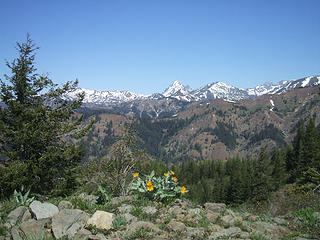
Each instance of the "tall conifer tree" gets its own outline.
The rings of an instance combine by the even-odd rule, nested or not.
[[[3,163],[5,167],[0,169],[0,182],[3,195],[10,195],[14,189],[18,189],[22,186],[29,188],[34,192],[41,193],[49,193],[57,186],[65,190],[74,187],[74,178],[75,168],[82,158],[81,147],[69,141],[70,137],[80,137],[90,126],[81,127],[82,118],[71,122],[71,117],[76,109],[82,104],[83,94],[79,95],[77,100],[70,103],[63,100],[62,96],[76,88],[78,82],[68,82],[60,88],[50,80],[47,76],[36,73],[37,70],[34,64],[35,58],[35,51],[38,49],[28,35],[25,43],[17,43],[18,57],[11,62],[7,62],[7,66],[11,71],[11,75],[4,75],[6,80],[1,80],[0,85],[0,100],[6,105],[0,109],[0,154],[4,159]]]

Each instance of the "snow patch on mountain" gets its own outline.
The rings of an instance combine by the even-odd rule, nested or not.
[[[270,94],[280,94],[291,89],[319,85],[320,83],[320,76],[311,76],[309,77],[292,80],[287,80],[274,84],[269,82],[258,86],[254,88],[243,89],[232,86],[222,82],[216,82],[208,84],[205,86],[195,90],[191,89],[187,86],[182,85],[179,81],[176,81],[172,84],[162,93],[155,93],[151,95],[146,95],[136,94],[129,91],[105,91],[89,90],[81,88],[77,89],[73,92],[66,95],[64,99],[71,100],[76,98],[77,94],[84,92],[85,94],[84,103],[89,104],[105,106],[113,105],[140,100],[148,100],[173,99],[187,103],[197,101],[203,101],[215,99],[223,99],[227,101],[237,101],[243,99],[252,98],[263,95]]]

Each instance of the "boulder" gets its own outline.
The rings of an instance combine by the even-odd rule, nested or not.
[[[111,204],[114,205],[119,205],[124,202],[130,202],[134,199],[133,198],[132,196],[121,196],[119,197],[115,197],[111,199]]]
[[[215,223],[218,219],[220,215],[219,212],[213,212],[209,211],[206,215],[207,220],[212,223]]]
[[[98,234],[96,235],[90,235],[88,239],[91,240],[107,240],[105,236],[102,234]]]
[[[96,227],[97,228],[107,230],[112,229],[112,223],[115,217],[116,216],[112,213],[107,212],[103,211],[96,211],[90,219],[88,219],[87,224],[88,225],[92,225]]]
[[[137,221],[137,217],[134,216],[129,213],[125,213],[121,215],[126,221],[127,223],[136,222]]]
[[[135,232],[141,230],[139,229],[143,229],[147,231],[151,231],[157,233],[162,233],[163,231],[157,227],[157,226],[150,222],[140,221],[136,222],[134,222],[127,226],[127,229],[131,232]]]
[[[30,211],[26,211],[23,215],[21,221],[24,222],[30,220],[32,217]]]
[[[225,226],[223,227],[227,228],[234,225],[236,221],[236,218],[234,216],[230,215],[226,215],[221,218],[221,222],[222,226]]]
[[[173,218],[168,224],[167,226],[169,230],[174,231],[178,231],[183,232],[181,231],[185,230],[186,227],[184,223],[176,221]]]
[[[12,226],[16,225],[17,222],[21,221],[22,218],[24,214],[27,210],[27,208],[23,206],[21,206],[17,208],[10,212],[7,217],[8,217],[8,221],[11,225]]]
[[[204,239],[205,233],[204,229],[200,228],[197,228],[187,227],[185,231],[184,232],[184,236],[185,234],[186,238],[191,239],[189,238],[194,239]]]
[[[156,208],[151,206],[146,206],[148,207],[143,207],[142,210],[143,213],[152,215],[156,213],[157,211],[157,209]]]
[[[93,234],[88,230],[83,228],[79,230],[74,236],[74,240],[85,240],[89,239],[89,236]]]
[[[96,204],[98,200],[99,197],[94,195],[89,195],[85,193],[82,193],[78,195],[78,198],[82,199],[84,201],[90,202],[92,204]]]
[[[14,226],[13,228],[12,226],[11,232],[11,236],[13,240],[23,240],[23,238],[22,238],[19,230],[18,227]]]
[[[80,210],[76,209],[63,209],[57,214],[53,216],[52,221],[52,231],[54,235],[55,238],[61,238],[65,236],[67,236],[72,239],[78,230],[79,230],[83,227],[84,227],[89,218],[88,214]]]
[[[242,232],[240,228],[236,227],[232,227],[230,228],[220,230],[222,231],[216,232],[214,232],[207,238],[211,240],[222,239],[236,239],[236,238],[241,236]]]
[[[59,202],[58,207],[59,210],[66,209],[72,209],[73,207],[72,203],[69,201],[63,200]]]
[[[20,228],[26,237],[33,238],[44,238],[48,236],[48,228],[45,228],[49,225],[50,225],[51,220],[48,218],[46,219],[37,220],[33,219],[30,219],[27,221],[21,223]]]
[[[47,218],[51,218],[56,214],[60,211],[59,210],[58,207],[50,203],[42,203],[39,201],[33,201],[30,205],[30,211],[33,216],[38,220]]]
[[[119,212],[122,213],[130,213],[133,209],[134,208],[132,205],[124,204],[123,204],[119,207],[118,208]]]
[[[205,203],[204,206],[206,211],[210,211],[214,212],[218,211],[219,212],[224,212],[226,208],[226,204],[222,203]]]

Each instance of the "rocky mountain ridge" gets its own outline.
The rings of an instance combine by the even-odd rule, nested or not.
[[[188,103],[198,101],[205,101],[215,99],[223,99],[229,101],[234,101],[251,98],[267,94],[278,94],[291,89],[314,86],[320,84],[320,76],[312,76],[288,81],[282,81],[276,84],[268,83],[254,87],[256,88],[241,89],[222,82],[216,82],[208,84],[207,85],[194,90],[187,86],[182,85],[179,81],[176,81],[161,93],[155,93],[151,95],[145,95],[133,93],[129,91],[105,91],[89,90],[80,88],[73,92],[68,94],[65,98],[71,100],[75,98],[78,93],[83,92],[85,93],[84,105],[88,105],[107,106],[120,104],[140,100],[150,100],[167,98],[171,98]]]
[[[152,201],[146,205],[139,205],[132,196],[118,197],[111,199],[111,206],[99,206],[94,195],[82,194],[70,201],[62,200],[57,205],[47,202],[33,201],[28,208],[24,206],[20,206],[9,213],[3,226],[8,230],[6,236],[0,236],[0,239],[7,240],[12,239],[16,240],[31,239],[90,239],[94,240],[117,239],[206,239],[214,240],[219,239],[287,239],[286,236],[292,235],[292,231],[289,227],[293,222],[299,220],[291,215],[280,217],[270,217],[267,221],[255,215],[245,212],[236,212],[229,209],[222,203],[207,203],[203,205],[194,205],[188,201],[178,199],[167,207]],[[83,202],[92,206],[90,212],[75,208],[73,202]],[[293,239],[308,239],[308,235],[300,233],[297,237],[289,238]]]

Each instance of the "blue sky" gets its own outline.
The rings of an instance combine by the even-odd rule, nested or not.
[[[50,1],[36,0],[27,1],[19,0],[0,0],[0,77],[7,71],[5,60],[10,60],[16,56],[15,43],[25,40],[27,31],[40,48],[36,60],[39,73],[48,73],[54,82],[61,83],[78,78],[80,87],[99,90],[127,90],[144,94],[161,92],[176,79],[193,88],[197,88],[211,82],[221,81],[242,88],[252,87],[265,82],[275,82],[320,74],[320,0],[314,0],[198,0],[67,0],[54,0]]]

